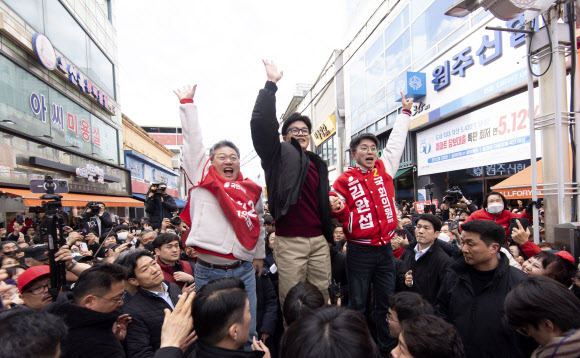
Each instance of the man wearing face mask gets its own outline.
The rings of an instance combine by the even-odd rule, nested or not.
[[[117,236],[118,241],[122,241],[122,243],[125,243],[126,242],[129,235],[129,227],[126,225],[118,225],[114,228],[114,232],[118,235]]]
[[[527,219],[531,222],[533,218],[532,215],[533,205],[536,205],[533,201],[529,203],[525,211],[521,214],[513,213],[506,209],[508,203],[504,196],[500,192],[491,191],[484,200],[483,209],[474,212],[465,220],[464,224],[472,220],[484,220],[493,221],[501,225],[504,229],[508,238],[509,234],[509,229],[511,218],[523,218]]]

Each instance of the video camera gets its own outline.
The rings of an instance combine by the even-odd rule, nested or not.
[[[162,183],[155,183],[150,185],[150,191],[155,195],[153,196],[155,199],[159,199],[164,193],[166,188],[166,185]]]
[[[455,204],[459,202],[463,196],[462,192],[460,188],[456,186],[455,186],[450,189],[445,191],[444,202],[447,203],[451,204]]]
[[[89,213],[92,215],[97,215],[100,213],[101,207],[98,203],[94,202],[89,202],[86,207],[91,210],[87,210],[87,213]]]

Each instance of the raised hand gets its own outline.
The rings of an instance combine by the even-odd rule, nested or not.
[[[403,109],[410,110],[411,110],[413,104],[413,100],[411,98],[407,99],[405,97],[402,91],[401,90],[402,105]]]
[[[180,298],[173,311],[165,309],[165,317],[162,328],[161,335],[161,342],[160,347],[180,347],[187,339],[193,327],[193,319],[191,315],[192,304],[195,294],[182,293]]]
[[[181,88],[182,89],[177,89],[173,91],[179,99],[180,101],[184,99],[193,99],[194,97],[197,85],[188,85]]]
[[[117,338],[121,341],[125,339],[128,325],[131,323],[132,319],[129,315],[130,314],[124,314],[120,316],[119,316],[117,320],[113,325],[113,332]]]
[[[530,234],[531,234],[529,228],[524,229],[519,220],[516,220],[516,221],[518,228],[514,227],[512,230],[512,238],[518,245],[522,245],[527,242],[528,242]]]
[[[283,71],[278,71],[277,67],[273,61],[264,59],[262,60],[263,62],[266,70],[267,76],[267,80],[276,83],[283,77]]]
[[[405,275],[405,284],[407,287],[411,287],[413,285],[413,281],[412,270],[409,270]]]

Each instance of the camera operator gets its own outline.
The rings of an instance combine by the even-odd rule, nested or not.
[[[166,193],[167,186],[164,184],[152,184],[149,189],[145,205],[145,210],[148,215],[149,213],[149,222],[154,229],[160,229],[163,219],[170,219],[173,217],[172,213],[178,211],[177,205],[172,197]]]
[[[93,230],[97,232],[99,236],[107,233],[113,226],[110,215],[105,209],[105,204],[101,202],[89,202],[86,206],[85,211],[83,214],[83,224],[88,224],[90,230]]]
[[[450,208],[466,210],[470,213],[477,211],[477,206],[473,204],[468,200],[464,196],[461,191],[459,187],[455,186],[454,187],[446,191],[441,206],[440,206],[442,218],[443,221],[449,220],[450,216],[449,217]]]

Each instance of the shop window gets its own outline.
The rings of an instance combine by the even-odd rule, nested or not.
[[[371,66],[367,69],[365,73],[366,87],[366,99],[372,96],[385,84],[385,67],[384,54],[381,54]]]
[[[365,54],[365,67],[369,67],[370,64],[374,61],[376,57],[384,51],[384,46],[383,35],[381,34],[375,41],[367,50]]]
[[[387,65],[387,81],[396,77],[403,70],[411,64],[411,50],[410,31],[408,28],[396,41],[385,50],[385,61]]]
[[[44,32],[43,11],[43,7],[42,0],[29,0],[25,1],[21,0],[3,0],[4,4],[5,3],[25,21],[33,27],[36,31],[40,32]]]
[[[336,134],[329,138],[323,143],[316,148],[316,153],[326,162],[328,167],[336,165],[337,161],[337,154],[336,156],[337,147]]]
[[[401,12],[387,27],[384,32],[386,46],[393,42],[402,31],[409,26],[409,8],[407,5]]]
[[[466,19],[446,16],[442,10],[447,8],[453,4],[454,0],[436,0],[412,23],[413,39],[412,45],[413,47],[413,57],[418,58],[426,51],[466,21]]]

